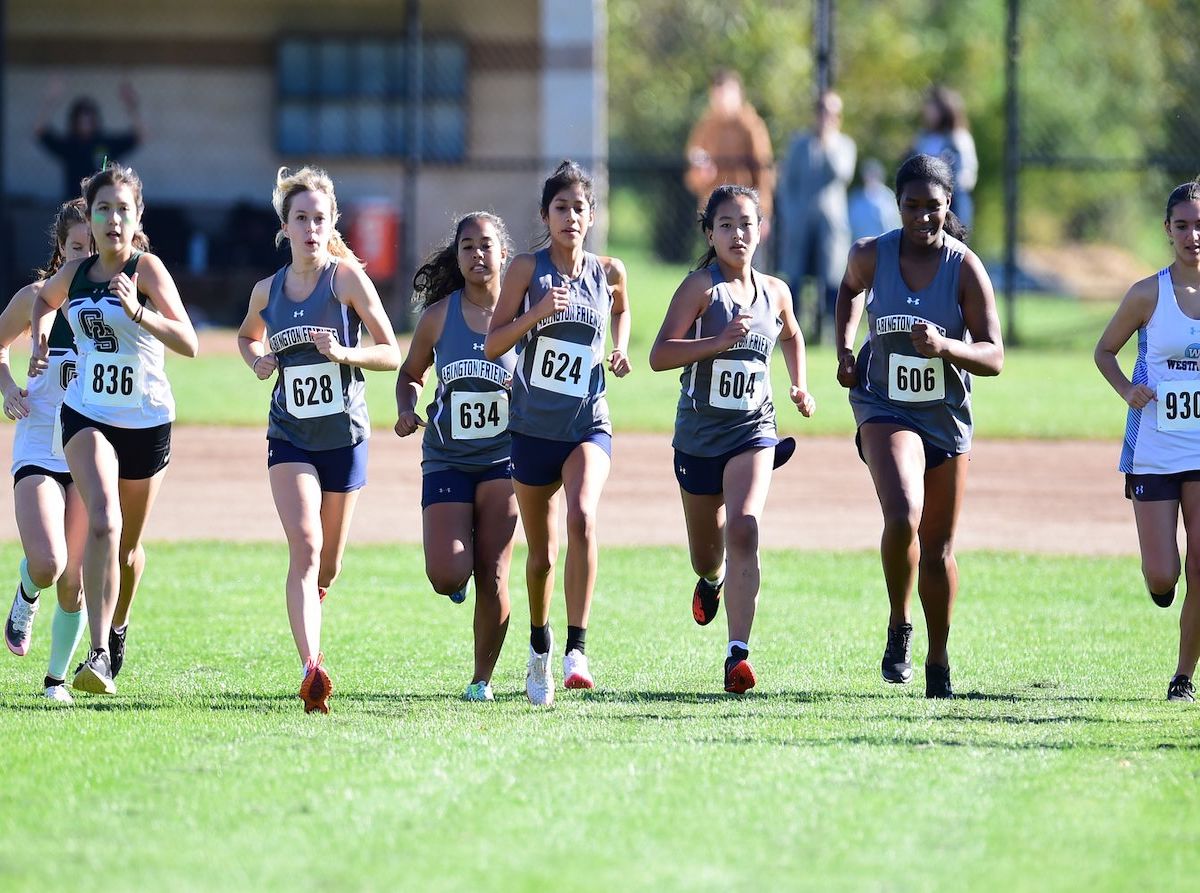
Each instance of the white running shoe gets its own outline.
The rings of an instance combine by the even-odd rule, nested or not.
[[[28,653],[31,642],[33,621],[40,607],[40,597],[31,603],[24,598],[22,586],[18,584],[16,592],[5,626],[5,642],[10,651],[17,656],[23,656]]]
[[[594,680],[589,670],[588,660],[585,654],[574,648],[563,657],[563,669],[564,687],[568,689],[594,689]]]
[[[74,700],[64,683],[59,685],[47,686],[44,690],[44,696],[50,704],[61,706],[73,706]]]
[[[530,647],[527,667],[526,690],[530,703],[536,706],[552,706],[554,701],[555,685],[550,669],[550,657],[553,650],[553,635],[549,640],[547,653],[539,654]]]
[[[467,688],[463,699],[470,702],[489,702],[494,701],[494,694],[490,683],[485,681],[471,683]]]

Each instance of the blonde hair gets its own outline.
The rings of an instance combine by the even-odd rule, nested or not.
[[[333,230],[328,245],[329,253],[333,256],[356,264],[361,267],[365,265],[351,250],[336,227],[339,219],[339,214],[332,180],[324,169],[306,166],[291,172],[285,165],[277,170],[276,184],[272,194],[272,203],[281,223],[286,225],[292,201],[297,194],[307,191],[320,193],[329,196]],[[287,237],[281,228],[275,235],[275,246],[280,246]]]

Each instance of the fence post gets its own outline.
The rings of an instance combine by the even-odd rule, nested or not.
[[[1014,346],[1018,341],[1015,312],[1017,263],[1016,254],[1017,249],[1020,151],[1018,62],[1020,46],[1019,36],[1020,14],[1020,0],[1007,0],[1006,55],[1005,73],[1006,87],[1005,114],[1004,199],[1005,209],[1004,262],[1006,315],[1005,340]]]
[[[816,95],[819,96],[832,88],[835,79],[834,0],[816,0],[814,7],[814,59]]]
[[[405,132],[406,146],[403,186],[401,256],[395,292],[396,313],[392,323],[405,332],[413,326],[408,288],[419,262],[417,215],[420,170],[423,150],[422,139],[423,66],[422,53],[423,39],[421,9],[421,0],[406,0],[405,8],[406,66],[407,71]]]

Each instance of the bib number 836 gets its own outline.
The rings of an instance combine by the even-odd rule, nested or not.
[[[134,393],[134,383],[133,369],[128,366],[106,364],[98,361],[92,368],[92,379],[89,387],[93,394],[119,395],[128,397]]]

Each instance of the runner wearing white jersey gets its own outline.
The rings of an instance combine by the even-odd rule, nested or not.
[[[124,639],[129,609],[146,563],[141,538],[169,459],[174,403],[163,368],[163,346],[190,357],[198,352],[197,338],[170,274],[157,257],[144,251],[149,245],[141,226],[143,209],[141,182],[134,170],[113,163],[83,183],[96,255],[64,265],[42,288],[32,310],[31,378],[46,373],[50,365],[49,339],[54,311],[63,306],[79,350],[77,374],[68,385],[60,417],[65,458],[86,509],[89,537],[82,565],[92,651],[76,671],[73,687],[94,693],[111,694],[124,657]]]
[[[66,671],[86,621],[82,603],[81,564],[86,531],[84,509],[63,455],[58,415],[67,384],[76,371],[75,341],[63,314],[56,315],[49,339],[49,367],[46,374],[31,379],[24,389],[12,379],[7,347],[29,331],[32,305],[45,280],[66,263],[91,254],[91,235],[82,198],[61,205],[51,231],[54,250],[45,270],[39,272],[37,280],[18,291],[0,316],[0,389],[3,393],[5,415],[17,422],[13,445],[14,508],[24,555],[20,565],[20,577],[5,627],[5,642],[14,655],[27,655],[32,639],[33,621],[40,607],[39,591],[57,583],[57,601],[51,626],[51,650],[43,691],[50,704],[70,705],[73,700],[65,684]]]
[[[1125,473],[1125,494],[1132,501],[1139,540],[1143,575],[1152,600],[1164,609],[1172,604],[1181,567],[1176,535],[1181,507],[1187,540],[1187,559],[1184,565],[1186,592],[1181,613],[1177,668],[1168,688],[1168,700],[1194,702],[1193,677],[1200,653],[1200,183],[1193,181],[1178,186],[1168,197],[1164,226],[1175,251],[1172,265],[1132,285],[1096,346],[1095,362],[1107,381],[1129,405],[1126,433],[1118,470]],[[1136,331],[1139,350],[1130,380],[1121,369],[1116,355]]]

